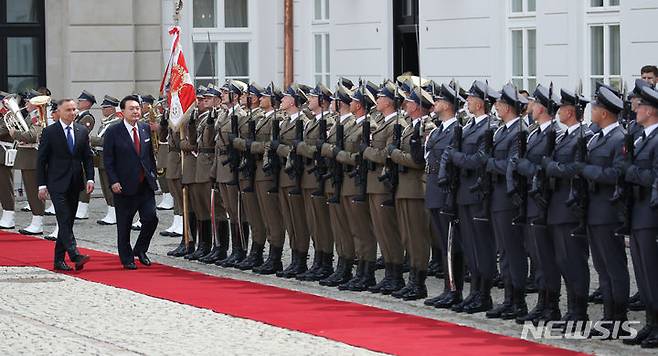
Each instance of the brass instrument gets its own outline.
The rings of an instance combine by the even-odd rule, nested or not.
[[[3,99],[3,105],[9,110],[3,117],[4,122],[7,128],[22,132],[28,132],[29,128],[22,114],[17,101],[15,97],[12,97]]]
[[[50,96],[43,95],[34,97],[29,100],[30,104],[36,106],[38,111],[38,119],[39,125],[44,129],[47,125],[47,106],[51,100]]]

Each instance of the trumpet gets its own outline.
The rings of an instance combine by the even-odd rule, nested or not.
[[[17,100],[13,97],[3,99],[3,105],[7,108],[8,112],[3,116],[3,120],[5,124],[8,129],[13,129],[16,131],[25,132],[29,131],[29,127],[25,121],[20,109]]]

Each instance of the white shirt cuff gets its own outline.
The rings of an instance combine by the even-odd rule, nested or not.
[[[90,183],[95,184],[95,181],[93,180],[88,180],[87,183],[88,185]]]
[[[39,186],[38,189],[39,190],[45,189],[48,187],[44,185],[43,186]]]

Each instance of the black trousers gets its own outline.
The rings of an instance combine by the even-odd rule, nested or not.
[[[658,229],[634,229],[630,241],[630,248],[635,274],[637,284],[641,299],[647,307],[647,310],[658,311],[658,278],[657,274],[658,268],[658,244],[655,239],[658,234]]]
[[[545,279],[543,271],[538,265],[537,246],[535,232],[535,230],[541,228],[545,229],[545,227],[539,227],[526,224],[523,228],[525,250],[530,260],[530,274],[534,273],[534,281],[537,286],[540,290],[544,290],[546,288],[545,283]],[[531,219],[535,217],[530,217]]]
[[[575,237],[570,235],[571,231],[577,227],[578,223],[570,223],[568,224],[562,224],[552,225],[550,231],[552,231],[556,260],[558,266],[561,274],[565,281],[567,292],[577,297],[587,297],[589,293],[590,278],[588,261],[589,255],[589,249],[587,237]]]
[[[620,224],[608,224],[606,225],[589,225],[589,238],[593,264],[599,276],[599,285],[601,289],[604,300],[610,300],[619,305],[627,305],[628,303],[630,288],[630,281],[625,248],[624,238],[613,235],[615,230]]]
[[[492,232],[490,222],[474,221],[473,217],[480,213],[482,209],[480,204],[474,204],[472,205],[459,205],[458,207],[460,222],[460,229],[462,249],[472,276],[477,278],[494,279],[496,268],[496,254],[494,237]]]
[[[78,205],[78,198],[80,191],[77,189],[68,188],[70,189],[64,193],[50,192],[50,197],[54,207],[58,226],[58,233],[55,247],[54,258],[55,262],[64,261],[67,252],[70,258],[73,262],[79,254],[73,231],[73,226]]]
[[[550,226],[543,227],[537,226],[533,226],[528,228],[533,236],[535,250],[537,270],[537,274],[541,273],[541,279],[543,282],[543,288],[554,293],[560,293],[561,281],[560,271],[556,261],[555,247]]]
[[[440,214],[440,209],[429,209],[430,220],[433,226],[432,232],[437,232],[433,239],[433,245],[437,245],[441,252],[442,262],[444,274],[444,286],[449,289],[448,262],[448,236],[451,217],[444,214]],[[463,264],[464,263],[460,233],[460,224],[454,224],[453,238],[451,250],[451,257],[453,276],[455,284],[455,289],[459,291],[463,290],[464,275]]]
[[[122,264],[126,264],[134,262],[134,255],[148,251],[151,239],[158,225],[154,192],[144,180],[136,194],[132,195],[114,194],[114,200],[116,212],[117,224],[117,243],[119,256]],[[134,248],[131,248],[130,238],[132,221],[138,211],[142,226]]]
[[[501,257],[501,272],[506,283],[511,283],[515,289],[521,290],[525,290],[525,288],[528,272],[528,261],[525,247],[523,230],[521,226],[512,225],[512,221],[517,214],[516,210],[503,210],[501,211],[492,212],[492,224],[494,233],[502,243],[504,258]],[[507,269],[508,273],[504,273],[505,269]]]

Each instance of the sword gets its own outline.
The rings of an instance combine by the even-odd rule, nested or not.
[[[216,190],[214,186],[213,186],[211,190],[210,200],[211,206],[210,205],[211,221],[211,232],[212,240],[215,246],[215,247],[219,246],[219,243],[217,239],[217,228],[216,221],[215,200]]]
[[[452,261],[452,253],[454,233],[454,225],[458,223],[459,219],[451,219],[448,226],[447,256],[448,274],[450,288],[451,291],[456,291]]]

